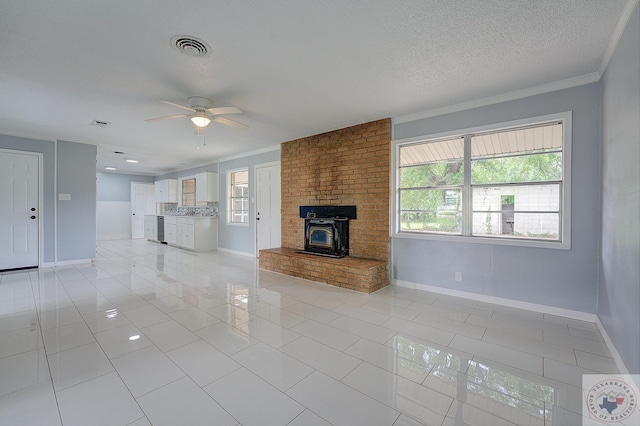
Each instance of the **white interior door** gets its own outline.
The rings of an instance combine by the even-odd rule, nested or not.
[[[144,238],[144,215],[155,214],[155,192],[153,184],[141,183],[135,183],[131,182],[131,221],[132,239]]]
[[[258,165],[256,167],[256,214],[257,256],[260,249],[277,248],[281,246],[281,193],[280,164]]]
[[[39,240],[39,217],[41,213],[39,203],[39,161],[37,155],[0,152],[0,207],[0,270],[38,266]]]

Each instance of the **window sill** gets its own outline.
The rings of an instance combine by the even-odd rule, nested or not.
[[[531,240],[512,238],[497,238],[474,236],[475,237],[456,235],[449,235],[430,233],[422,233],[400,232],[392,234],[391,238],[441,241],[446,242],[496,245],[551,249],[568,250],[572,249],[570,243],[554,241]],[[566,241],[570,241],[567,237]]]
[[[246,223],[227,222],[226,222],[226,225],[232,226],[243,227],[249,227],[249,223],[248,222]]]

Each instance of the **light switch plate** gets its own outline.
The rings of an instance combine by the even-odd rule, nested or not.
[[[71,194],[66,194],[60,193],[59,196],[59,200],[62,201],[67,201],[71,200]]]

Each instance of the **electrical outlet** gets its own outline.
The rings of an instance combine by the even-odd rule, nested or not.
[[[454,277],[454,278],[456,282],[462,282],[462,272],[455,272]]]

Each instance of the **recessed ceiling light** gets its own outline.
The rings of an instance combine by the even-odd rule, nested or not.
[[[109,166],[105,167],[105,170],[116,170],[116,168],[114,167]]]
[[[136,335],[133,335],[128,338],[130,341],[134,341],[140,339],[141,336],[138,334],[134,334]]]
[[[126,162],[131,163],[137,163],[140,161],[133,159],[127,159]]]

